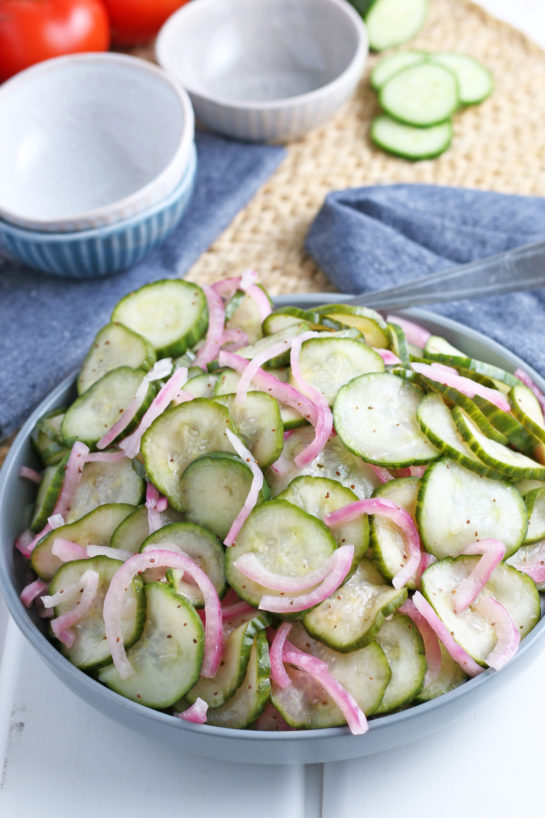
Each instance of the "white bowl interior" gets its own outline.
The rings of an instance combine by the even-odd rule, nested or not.
[[[189,91],[233,102],[267,102],[284,99],[311,92],[333,81],[348,67],[358,47],[359,39],[356,27],[342,5],[325,0],[195,0],[183,8],[166,25],[158,47],[160,62],[177,76]]]
[[[3,211],[31,220],[72,218],[122,200],[150,182],[166,168],[176,152],[184,131],[184,114],[176,90],[156,71],[146,70],[129,61],[89,60],[68,62],[63,59],[46,64],[30,76],[5,87],[0,95],[0,206]]]

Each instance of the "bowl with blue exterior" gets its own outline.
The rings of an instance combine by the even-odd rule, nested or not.
[[[126,220],[166,200],[179,185],[189,163],[194,136],[194,115],[188,95],[175,79],[150,62],[126,55],[106,53],[69,55],[45,61],[22,72],[0,87],[0,219],[25,229],[55,233],[94,229]]]
[[[185,173],[172,193],[164,199],[142,212],[114,224],[83,231],[52,233],[28,230],[0,220],[0,251],[11,257],[45,273],[74,278],[83,278],[109,275],[130,267],[139,262],[165,240],[177,226],[188,207],[194,187],[197,170],[197,153],[193,143]]]
[[[150,709],[117,694],[71,664],[48,640],[44,624],[33,610],[26,610],[18,595],[28,580],[26,561],[13,547],[14,540],[25,526],[28,506],[32,504],[34,492],[29,482],[18,476],[20,466],[39,466],[29,438],[36,420],[47,411],[65,404],[75,396],[74,377],[68,377],[46,398],[21,429],[0,472],[0,590],[19,629],[58,679],[88,704],[125,726],[166,743],[176,750],[216,759],[249,763],[276,764],[328,762],[372,755],[426,736],[445,727],[487,698],[492,691],[507,684],[535,658],[542,643],[545,627],[544,617],[523,640],[515,656],[499,672],[489,669],[442,696],[395,713],[371,719],[368,732],[362,735],[352,735],[346,727],[273,732],[258,730],[243,730],[192,724],[160,711]],[[523,365],[541,389],[545,389],[545,381],[518,358],[490,339],[451,320],[420,310],[409,310],[404,314],[463,349],[471,356],[511,370]],[[278,306],[290,304],[307,309],[332,300],[331,293],[320,295],[290,296],[277,299]]]
[[[345,0],[202,0],[194,0],[173,14],[160,31],[156,44],[157,61],[181,82],[190,95],[197,119],[211,129],[236,138],[259,141],[283,141],[293,139],[324,122],[353,92],[363,72],[368,52],[367,32],[361,18]]]

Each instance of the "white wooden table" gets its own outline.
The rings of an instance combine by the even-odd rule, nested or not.
[[[147,818],[155,814],[201,818],[363,818],[369,816],[413,818],[437,812],[443,818],[528,815],[543,803],[541,737],[545,729],[545,652],[536,658],[533,666],[445,731],[397,750],[356,761],[304,767],[262,767],[210,761],[178,753],[121,727],[92,710],[61,685],[18,634],[0,598],[0,817],[5,818],[56,818],[69,815],[85,818],[114,814],[120,818]],[[545,3],[541,0],[482,0],[483,7],[523,29],[545,47]]]

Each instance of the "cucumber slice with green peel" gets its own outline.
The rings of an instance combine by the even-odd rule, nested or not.
[[[357,376],[369,372],[384,372],[384,364],[380,355],[361,341],[333,336],[310,339],[302,343],[299,361],[302,379],[311,387],[322,393],[331,407],[339,388]]]
[[[219,374],[215,390],[215,397],[218,398],[224,395],[231,395],[235,393],[241,376],[233,370],[229,369],[224,369]],[[306,425],[307,421],[299,413],[287,406],[279,402],[278,404],[282,423],[284,431]],[[287,383],[289,379],[289,368],[274,368],[267,371],[283,382]]]
[[[284,430],[279,405],[276,399],[265,393],[257,391],[252,391],[247,393],[244,401],[238,402],[235,394],[216,396],[216,400],[227,407],[240,434],[261,468],[265,468],[275,462],[281,454],[283,446],[283,434]]]
[[[528,517],[528,528],[524,544],[530,544],[545,539],[545,487],[539,487],[531,490],[523,496],[526,505]]]
[[[166,356],[179,356],[187,349],[195,345],[206,332],[208,324],[208,311],[206,299],[202,288],[195,284],[175,279],[167,279],[148,284],[129,294],[119,301],[112,314],[111,322],[119,322],[141,335],[151,343],[155,350],[158,358]]]
[[[80,395],[108,372],[122,366],[128,366],[132,368],[147,371],[152,367],[156,360],[155,350],[148,340],[119,323],[109,323],[98,332],[82,365],[77,382],[77,390]]]
[[[42,416],[37,422],[31,433],[30,438],[33,447],[40,458],[44,466],[57,465],[69,451],[60,433],[60,429],[66,408],[59,408],[51,411]]]
[[[177,551],[185,553],[205,571],[220,597],[224,595],[226,588],[224,569],[224,549],[220,541],[212,532],[201,526],[191,522],[184,521],[166,525],[149,535],[143,542],[140,548],[141,552],[152,549],[160,549]],[[167,578],[176,592],[188,598],[191,603],[198,607],[202,607],[204,601],[201,591],[196,585],[183,580],[183,573],[176,569],[168,569]]]
[[[459,107],[458,85],[456,77],[452,71],[440,65],[428,61],[408,67],[392,76],[379,90],[379,101],[385,112],[395,119],[405,124],[421,127],[433,126],[446,121]]]
[[[46,413],[37,421],[36,428],[52,441],[63,444],[64,440],[61,431],[61,426],[66,411],[65,407],[52,410]]]
[[[124,410],[129,406],[146,373],[142,370],[137,370],[124,366],[110,371],[97,381],[72,404],[66,412],[61,427],[62,437],[68,445],[79,440],[93,447],[119,419]],[[156,394],[156,384],[150,382],[146,394],[133,419],[121,434],[124,436],[135,428]]]
[[[223,541],[244,504],[252,484],[253,474],[248,464],[235,455],[224,453],[212,453],[193,460],[184,471],[180,485],[180,501],[188,519],[207,528]],[[265,483],[259,494],[258,503],[271,496]],[[213,498],[211,503],[211,491]]]
[[[133,553],[137,553],[140,549],[143,542],[150,535],[149,526],[148,510],[144,505],[135,510],[124,519],[114,531],[110,543],[110,547],[117,548]],[[158,512],[161,522],[163,526],[183,521],[183,515],[168,507],[164,512]]]
[[[119,461],[107,462],[98,461],[85,463],[71,506],[65,517],[65,522],[70,523],[86,515],[94,509],[103,504],[122,503],[138,506],[143,501],[145,492],[145,481],[135,472],[130,459],[124,459]]]
[[[424,702],[438,697],[454,689],[467,680],[467,676],[461,667],[448,653],[440,642],[439,647],[441,654],[441,664],[439,672],[433,680],[426,679],[422,688],[415,698],[415,702]]]
[[[251,726],[263,711],[270,697],[270,665],[268,644],[266,635],[264,631],[259,631],[255,636],[246,673],[242,682],[231,697],[220,707],[208,710],[207,717],[207,724],[237,729],[241,729]]]
[[[63,484],[65,475],[65,467],[69,455],[65,455],[61,461],[57,464],[46,467],[39,485],[35,503],[33,515],[29,526],[31,531],[38,532],[43,529],[52,513]]]
[[[428,58],[428,53],[424,51],[410,50],[406,50],[390,54],[380,59],[373,69],[370,76],[370,85],[377,91],[392,76],[401,70],[410,66],[424,62]]]
[[[454,612],[453,601],[457,587],[471,572],[479,560],[479,556],[460,556],[456,558],[446,558],[432,564],[422,575],[422,592],[450,632],[457,643],[477,662],[484,665],[487,656],[494,649],[497,639],[492,624],[477,611],[476,606],[472,606],[459,615]],[[539,594],[534,582],[527,576],[506,563],[501,563],[495,568],[481,595],[490,596],[502,604],[515,622],[522,638],[536,625],[540,617],[540,605]]]
[[[545,443],[545,421],[540,404],[533,392],[522,383],[513,386],[509,393],[508,397],[512,412],[514,416],[522,425],[527,432],[534,439],[537,446],[540,446]]]
[[[464,105],[470,105],[483,102],[493,91],[494,83],[491,72],[483,65],[474,58],[464,54],[453,52],[441,52],[428,55],[431,62],[441,65],[453,72],[457,78],[460,103]]]
[[[438,458],[439,454],[422,433],[417,421],[416,412],[423,395],[421,390],[393,374],[385,372],[361,375],[340,389],[334,402],[333,413],[336,432],[346,447],[366,461],[381,466],[403,467],[409,465],[426,464]]]
[[[388,331],[390,339],[390,347],[393,353],[400,359],[403,364],[408,364],[410,360],[410,355],[408,342],[404,331],[398,324],[390,322],[388,325]]]
[[[191,703],[200,698],[207,702],[210,708],[217,708],[223,705],[235,692],[243,682],[247,671],[256,635],[271,624],[272,618],[264,612],[244,622],[226,634],[224,630],[224,647],[220,666],[214,678],[208,679],[201,677],[194,687],[186,695],[185,699]]]
[[[351,578],[330,597],[303,616],[303,622],[306,629],[312,636],[332,648],[343,653],[354,651],[370,643],[382,627],[385,617],[394,612],[407,598],[407,588],[396,590],[385,580],[368,559],[364,558],[360,562]]]
[[[427,17],[429,5],[429,0],[374,0],[365,16],[365,21],[369,38],[369,47],[375,51],[381,51],[401,44],[413,38],[423,26]]]
[[[50,581],[63,563],[51,552],[56,538],[67,539],[83,546],[91,545],[109,546],[112,535],[121,522],[134,511],[134,506],[126,504],[109,504],[100,506],[85,516],[75,522],[61,526],[48,533],[38,542],[31,555],[31,566],[40,579]]]
[[[385,515],[377,514],[371,516],[371,532],[370,537],[374,563],[383,576],[391,580],[400,569],[406,559],[406,542],[401,529],[397,526]],[[392,501],[405,510],[415,519],[417,499],[420,485],[420,481],[416,476],[391,480],[378,487],[373,496]],[[407,587],[414,587],[412,580]]]
[[[542,567],[545,563],[545,539],[533,543],[523,545],[510,557],[506,560],[506,564],[525,574],[535,568],[537,564]],[[537,590],[541,592],[545,590],[545,581],[536,582]]]
[[[311,637],[300,623],[295,623],[288,639],[298,648],[326,662],[332,675],[353,697],[366,715],[372,715],[379,707],[392,673],[384,652],[375,640],[361,649],[344,654],[330,648]],[[345,725],[346,721],[340,710],[318,682],[304,671],[285,665],[292,682],[288,687],[281,689],[273,683],[272,688],[272,702],[291,727],[310,729]]]
[[[488,538],[501,540],[505,545],[507,556],[511,556],[524,541],[527,529],[527,515],[525,503],[518,491],[508,483],[477,475],[451,460],[442,459],[428,468],[422,480],[418,498],[416,514],[423,546],[438,559],[459,555],[468,544]]]
[[[201,373],[189,379],[183,386],[183,390],[194,397],[203,398],[209,398],[213,397],[218,378],[217,374]]]
[[[101,682],[127,698],[152,708],[163,709],[174,704],[190,690],[199,678],[204,649],[204,629],[200,618],[192,605],[184,597],[177,595],[169,585],[158,581],[144,586],[146,601],[146,617],[143,631],[139,639],[127,652],[127,657],[133,669],[132,675],[125,679],[121,678],[115,666],[111,664],[99,670],[98,677]]]
[[[263,334],[261,325],[262,321],[261,314],[254,300],[248,294],[240,293],[241,297],[237,300],[238,292],[226,305],[226,329],[241,329],[246,335],[250,344],[255,342],[261,338]],[[259,288],[265,292],[264,288]]]
[[[228,368],[218,371],[216,376],[217,378],[214,389],[214,397],[218,397],[236,393],[237,387],[241,376],[234,370]]]
[[[71,648],[63,644],[60,648],[63,653],[73,664],[84,670],[91,670],[111,663],[112,659],[106,639],[103,612],[104,598],[112,578],[123,562],[103,556],[98,556],[93,558],[72,561],[61,566],[50,583],[49,593],[54,594],[78,582],[87,570],[96,571],[99,576],[98,589],[89,611],[84,618],[71,629],[77,638]],[[124,646],[128,648],[138,640],[144,627],[145,615],[145,598],[142,579],[136,576],[129,586],[123,608],[121,626]],[[60,603],[55,609],[55,615],[59,616],[73,608],[74,600]]]
[[[460,407],[454,407],[452,415],[460,434],[475,454],[491,468],[500,474],[513,481],[526,478],[545,479],[545,466],[531,459],[525,455],[486,437],[465,413]]]
[[[466,468],[478,474],[498,479],[502,479],[498,472],[482,461],[471,449],[459,432],[451,412],[440,395],[435,393],[430,393],[423,398],[417,410],[417,418],[422,431],[432,444],[440,451],[442,455],[458,462]]]
[[[387,713],[407,705],[419,694],[423,686],[427,667],[423,641],[417,628],[411,620],[404,614],[394,613],[392,617],[383,622],[382,626],[375,639],[384,651],[392,672],[392,676],[376,714]]]
[[[227,409],[214,400],[198,398],[168,409],[155,420],[143,436],[141,444],[141,452],[149,477],[158,490],[167,497],[171,506],[176,510],[183,511],[185,507],[181,489],[181,478],[187,466],[197,457],[213,452],[233,452],[233,448],[226,434],[226,428],[234,432],[232,419]]]
[[[424,353],[426,357],[431,357],[437,355],[460,356],[464,358],[468,357],[464,353],[441,336],[431,335],[428,339],[424,348]]]
[[[269,571],[291,577],[303,576],[318,568],[336,550],[336,542],[332,534],[321,521],[291,503],[277,499],[259,505],[254,508],[244,524],[233,546],[227,549],[225,556],[225,569],[227,581],[240,597],[257,608],[262,596],[266,594],[290,596],[281,592],[274,592],[249,579],[234,564],[243,553],[255,553]]]
[[[280,331],[265,336],[251,344],[241,348],[236,352],[240,356],[250,360],[279,344],[285,347],[285,351],[278,354],[263,364],[264,367],[268,368],[285,366],[289,364],[290,358],[291,341],[297,336],[306,331],[308,325],[304,322],[300,322],[290,324]]]
[[[368,346],[379,348],[389,348],[389,337],[386,323],[380,314],[369,308],[338,303],[318,307],[315,313],[333,320],[343,325],[357,329],[361,332]]]
[[[452,123],[448,120],[426,127],[420,127],[400,122],[387,114],[382,113],[375,117],[371,123],[370,138],[382,149],[396,156],[413,161],[436,158],[446,151],[452,143],[453,133]]]
[[[504,437],[504,441],[499,441],[513,446],[521,452],[531,457],[533,454],[536,444],[535,440],[518,420],[513,413],[504,411],[480,395],[475,395],[472,399],[473,403],[478,407],[488,420],[491,426],[499,432]]]
[[[307,329],[316,329],[309,317],[311,313],[301,309],[293,307],[286,307],[275,310],[263,320],[262,327],[263,335],[268,336],[284,330],[288,327],[296,324],[303,326]]]
[[[425,356],[429,361],[442,363],[448,366],[452,366],[458,370],[466,369],[473,373],[468,377],[473,377],[479,374],[487,377],[493,381],[499,381],[509,388],[521,384],[518,378],[500,367],[492,365],[486,362],[467,356],[446,342],[447,346],[445,348],[440,344],[434,344],[430,338],[425,350]],[[445,341],[439,338],[438,341]]]
[[[287,488],[294,478],[304,475],[327,478],[336,481],[353,491],[358,498],[370,497],[380,482],[372,468],[360,458],[345,447],[338,435],[331,437],[320,454],[309,464],[301,468],[295,467],[294,459],[314,438],[314,428],[304,427],[293,431],[284,443],[283,455],[291,465],[279,474],[269,467],[266,476],[272,495],[276,496]]]

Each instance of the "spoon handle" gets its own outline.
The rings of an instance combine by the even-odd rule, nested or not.
[[[374,309],[397,309],[424,304],[438,303],[539,288],[545,285],[545,241],[517,248],[486,258],[431,274],[404,284],[378,291],[360,294],[342,302],[348,304],[368,306]]]

